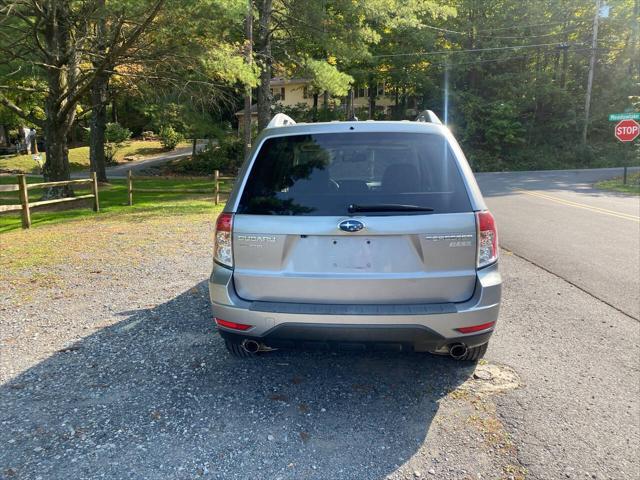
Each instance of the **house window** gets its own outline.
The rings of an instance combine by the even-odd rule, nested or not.
[[[354,88],[354,98],[364,98],[368,97],[368,88],[363,86],[359,87]]]
[[[303,98],[305,99],[309,98],[309,93],[308,88],[309,87],[305,86],[303,88]]]
[[[284,101],[285,99],[285,88],[283,87],[281,87],[280,100]]]
[[[385,94],[384,84],[383,82],[379,82],[377,85],[377,96],[384,96]]]

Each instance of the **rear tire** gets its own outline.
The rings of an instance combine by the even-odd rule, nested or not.
[[[467,353],[462,357],[457,360],[461,361],[470,361],[475,362],[479,360],[483,357],[486,352],[488,347],[488,343],[470,348],[468,348]]]
[[[256,355],[247,351],[243,348],[241,344],[227,340],[225,340],[225,345],[228,351],[233,357],[238,358],[244,359],[253,357]]]

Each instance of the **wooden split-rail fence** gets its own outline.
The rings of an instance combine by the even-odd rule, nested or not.
[[[26,175],[22,174],[17,176],[17,184],[0,185],[0,192],[19,191],[20,205],[0,205],[0,212],[15,211],[21,210],[22,226],[25,230],[31,227],[31,211],[33,207],[62,203],[91,198],[93,199],[93,208],[94,212],[99,212],[99,191],[96,173],[92,171],[91,178],[51,182],[27,183]],[[80,184],[91,184],[92,193],[78,196],[38,201],[29,201],[29,190]],[[134,191],[144,193],[150,192],[161,193],[206,194],[212,193],[210,190],[182,189],[166,189],[134,188],[132,171],[128,170],[128,204],[133,206],[133,197]],[[215,205],[221,203],[221,196],[227,194],[221,191],[221,182],[235,180],[235,177],[227,176],[221,176],[219,170],[214,170],[214,188],[213,192]]]
[[[131,170],[129,170],[127,178],[128,192],[128,204],[133,206],[133,196],[134,192],[147,193],[167,193],[190,194],[207,194],[211,193],[210,191],[201,189],[181,189],[140,188],[138,187],[134,188],[134,178]],[[214,188],[213,192],[215,205],[218,205],[221,201],[221,196],[225,194],[221,190],[221,182],[228,181],[234,181],[236,177],[228,176],[221,176],[219,170],[214,170]]]
[[[0,185],[0,192],[13,191],[19,191],[20,205],[0,205],[0,212],[13,211],[21,210],[22,222],[22,226],[25,230],[31,227],[31,217],[30,210],[34,207],[63,203],[91,198],[93,199],[93,211],[99,212],[99,194],[97,178],[95,172],[91,174],[91,178],[63,181],[32,183],[27,183],[26,175],[22,174],[17,176],[17,184],[4,185]],[[29,200],[29,190],[36,189],[59,187],[79,184],[91,184],[92,193],[77,196],[38,201],[33,202]]]

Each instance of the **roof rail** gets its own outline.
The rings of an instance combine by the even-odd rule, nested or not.
[[[283,113],[278,113],[273,117],[269,123],[266,128],[274,128],[292,125],[294,125],[297,123],[291,118]]]
[[[432,124],[442,125],[442,122],[434,112],[430,110],[425,110],[418,114],[418,115],[415,121],[417,122],[434,123]]]

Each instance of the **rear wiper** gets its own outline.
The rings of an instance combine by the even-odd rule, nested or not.
[[[434,208],[415,205],[384,203],[379,204],[367,204],[363,205],[349,204],[348,209],[348,213],[363,212],[429,212],[434,211]]]

